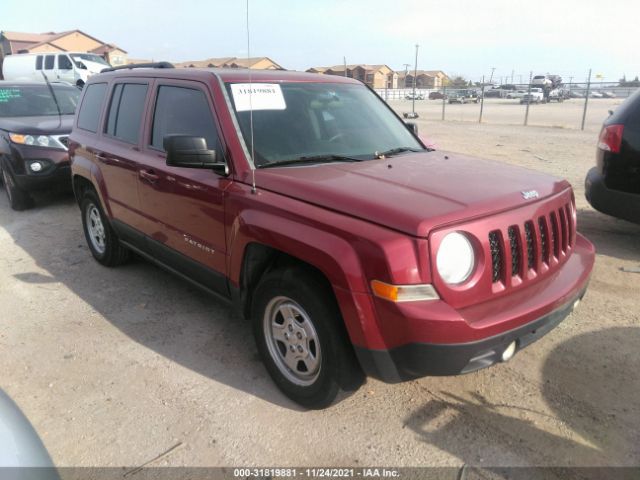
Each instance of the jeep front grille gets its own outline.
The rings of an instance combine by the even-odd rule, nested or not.
[[[488,236],[492,267],[492,281],[507,284],[507,279],[513,277],[526,278],[528,274],[538,275],[542,270],[546,271],[566,255],[573,246],[574,238],[571,202],[535,219],[527,220],[520,224],[509,225],[506,230],[492,230]]]

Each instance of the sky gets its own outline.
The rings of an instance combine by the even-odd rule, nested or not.
[[[418,43],[418,69],[442,70],[451,75],[458,74],[475,81],[489,77],[494,67],[493,80],[526,80],[530,72],[558,74],[567,80],[585,81],[590,68],[605,81],[616,81],[625,74],[628,79],[640,74],[640,38],[637,34],[640,0],[539,0],[535,1],[505,0],[396,0],[249,0],[250,56],[268,56],[287,69],[304,70],[313,66],[328,66],[346,63],[386,64],[397,71],[414,68],[415,47]],[[247,0],[91,0],[84,2],[61,0],[29,0],[27,9],[23,0],[0,0],[0,30],[32,32],[61,31],[79,29],[105,42],[114,43],[128,52],[130,58],[176,61],[196,60],[214,57],[247,57]]]

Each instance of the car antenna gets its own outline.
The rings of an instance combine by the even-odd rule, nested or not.
[[[44,72],[45,71],[41,71],[49,90],[51,94],[57,109],[58,115],[59,120],[58,129],[61,128],[62,124],[62,116],[60,107],[56,96],[53,88],[48,78]]]
[[[252,186],[251,193],[256,195],[255,166],[255,159],[254,136],[253,118],[252,97],[252,84],[251,69],[249,61],[250,57],[250,41],[249,18],[249,0],[246,0],[246,21],[247,43],[247,67],[249,70],[249,98],[250,130],[251,150],[252,170],[251,168],[252,179]]]

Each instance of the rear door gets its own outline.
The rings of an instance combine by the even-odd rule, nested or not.
[[[221,176],[208,169],[198,169],[166,166],[166,154],[163,148],[163,140],[166,135],[179,134],[205,137],[209,149],[215,150],[220,161],[224,160],[226,149],[217,123],[214,106],[207,86],[199,82],[158,79],[154,88],[153,105],[148,123],[144,159],[140,162],[139,185],[141,207],[145,215],[144,233],[149,237],[149,246],[156,257],[192,279],[217,292],[227,295],[226,270],[226,247],[224,223],[224,209],[225,191],[231,184],[230,177]]]
[[[116,221],[116,228],[120,227],[122,223],[139,230],[141,226],[140,204],[138,194],[138,166],[144,155],[141,151],[141,139],[144,115],[150,90],[149,81],[127,77],[126,79],[118,80],[111,84],[107,113],[102,130],[103,134],[99,149],[96,153],[96,158],[103,176],[112,213]],[[123,232],[121,236],[130,242],[138,243],[139,238],[128,238],[127,232]]]
[[[44,56],[44,66],[43,70],[45,74],[49,81],[53,81],[56,80],[56,69],[55,65],[56,61],[56,55],[49,54]],[[37,81],[43,81],[42,74],[38,72],[37,74],[39,78],[34,79]]]

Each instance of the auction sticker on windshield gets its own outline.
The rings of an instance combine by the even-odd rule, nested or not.
[[[232,92],[236,110],[238,112],[253,110],[282,110],[286,109],[286,105],[280,85],[276,84],[258,83],[239,83],[230,85]]]
[[[0,88],[0,102],[6,103],[11,99],[16,98],[20,98],[21,96],[21,91],[18,89],[11,88],[7,89],[3,88]]]

